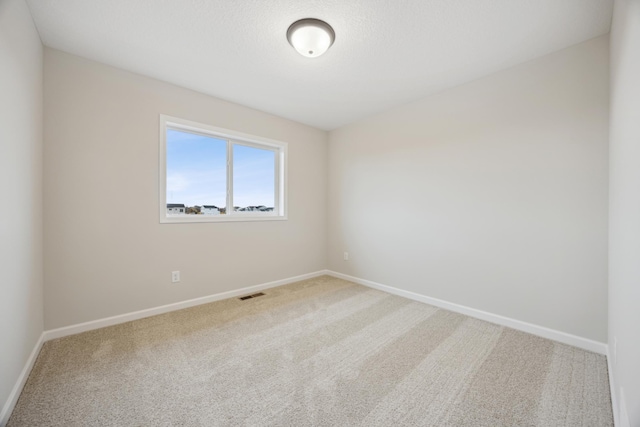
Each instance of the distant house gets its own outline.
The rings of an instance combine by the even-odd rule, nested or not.
[[[201,211],[204,215],[219,215],[220,213],[220,208],[214,205],[203,205]]]
[[[258,205],[260,206],[249,206],[242,208],[236,208],[236,211],[245,212],[253,212],[257,211],[262,212],[270,212],[274,210],[274,208],[272,207],[266,207],[262,205]]]
[[[167,204],[167,214],[169,215],[184,214],[185,212],[185,205],[183,204]]]

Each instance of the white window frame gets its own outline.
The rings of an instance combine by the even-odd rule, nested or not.
[[[159,157],[159,205],[160,223],[191,223],[214,222],[259,221],[287,220],[287,143],[244,133],[161,114],[160,118]],[[167,215],[166,184],[166,138],[168,129],[180,130],[227,141],[227,180],[226,215]],[[269,150],[275,152],[275,200],[273,212],[235,212],[233,205],[233,145],[240,145]]]

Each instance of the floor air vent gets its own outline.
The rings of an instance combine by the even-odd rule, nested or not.
[[[264,293],[260,292],[255,294],[245,296],[238,298],[241,300],[247,300],[253,298],[259,297],[265,295]]]

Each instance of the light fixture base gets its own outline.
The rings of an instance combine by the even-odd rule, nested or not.
[[[287,39],[292,46],[302,55],[308,57],[317,57],[325,53],[331,47],[335,40],[335,33],[332,27],[324,21],[313,18],[305,18],[294,22],[287,30]]]

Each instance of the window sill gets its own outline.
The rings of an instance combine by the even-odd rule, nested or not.
[[[160,219],[160,223],[207,223],[230,222],[244,222],[267,221],[283,221],[288,219],[287,216],[269,215],[262,216],[238,215],[229,216],[223,215],[208,216],[204,215],[182,216],[175,215],[177,216],[165,216]]]

